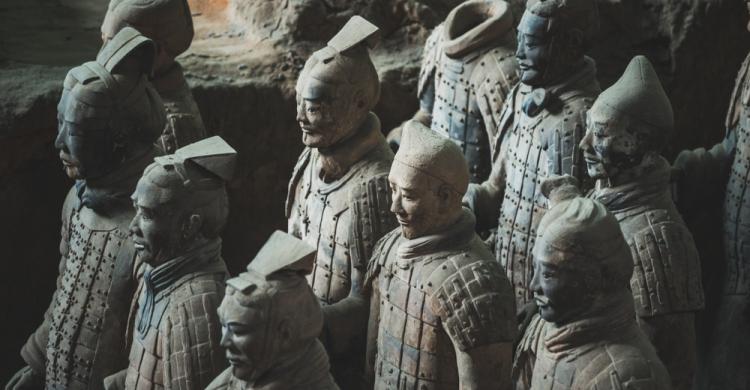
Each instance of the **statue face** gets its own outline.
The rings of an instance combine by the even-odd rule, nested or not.
[[[193,232],[195,228],[190,226],[193,218],[201,218],[197,215],[187,216],[187,211],[182,210],[173,202],[169,204],[160,204],[159,200],[165,190],[151,183],[147,178],[143,177],[139,181],[132,198],[136,213],[130,225],[130,230],[135,248],[142,261],[152,266],[157,266],[182,254],[185,250],[185,243],[191,241],[195,238]]]
[[[627,169],[637,166],[641,161],[644,153],[635,135],[628,131],[629,121],[625,115],[619,115],[612,110],[595,104],[593,108],[587,113],[587,131],[580,144],[587,166],[589,176],[593,179],[600,179],[613,178]]]
[[[396,162],[392,167],[388,178],[390,183],[392,200],[391,210],[396,216],[397,220],[401,227],[403,236],[409,239],[421,237],[441,230],[447,223],[446,219],[456,214],[448,212],[448,200],[435,183],[436,179],[430,177]]]
[[[114,143],[109,131],[105,129],[92,129],[80,124],[67,121],[62,114],[66,109],[68,102],[73,101],[64,94],[58,106],[58,134],[55,140],[55,146],[59,151],[59,158],[68,177],[75,180],[84,179],[92,179],[102,176],[116,168],[116,163],[113,159]]]
[[[253,382],[259,378],[265,371],[264,367],[272,366],[273,357],[268,355],[267,347],[268,325],[267,311],[261,308],[241,306],[231,295],[226,295],[223,300],[218,310],[219,318],[222,325],[222,334],[221,345],[225,350],[226,359],[230,363],[234,376],[244,381]]]
[[[318,80],[311,75],[300,79],[297,90],[297,114],[296,118],[302,131],[302,141],[307,147],[322,148],[331,147],[355,131],[357,126],[364,120],[366,113],[362,108],[365,103],[353,93],[352,87],[344,85],[338,85]]]
[[[547,30],[549,19],[537,16],[526,10],[518,27],[517,40],[518,42],[516,54],[521,72],[521,81],[528,85],[535,86],[542,86],[546,80],[546,76],[550,70],[549,68],[552,62],[552,42],[550,34]]]
[[[534,273],[531,286],[541,317],[546,321],[558,324],[563,324],[577,319],[577,315],[588,309],[593,301],[592,292],[587,288],[583,274],[580,270],[570,266],[577,259],[571,259],[570,255],[549,246],[541,237],[534,246]]]
[[[551,19],[535,15],[526,9],[518,26],[516,56],[521,72],[521,81],[525,84],[535,87],[543,87],[559,82],[572,71],[574,66],[582,59],[582,33],[578,31],[568,31],[560,32],[548,31]]]

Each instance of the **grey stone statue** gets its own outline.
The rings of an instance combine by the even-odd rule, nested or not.
[[[551,207],[540,222],[534,249],[534,274],[531,287],[539,310],[526,328],[517,348],[513,375],[516,390],[527,389],[666,390],[671,389],[669,374],[646,337],[636,323],[633,298],[629,288],[633,267],[631,252],[615,217],[598,201],[578,196],[577,186],[566,183],[555,180],[544,182],[545,192],[550,198]]]
[[[514,31],[514,19],[508,4],[501,0],[470,0],[460,4],[449,13],[445,21],[436,27],[426,41],[424,51],[418,87],[420,109],[413,118],[454,141],[462,148],[471,173],[471,181],[480,183],[488,178],[491,168],[491,153],[489,139],[494,138],[502,107],[511,89],[518,81],[518,65],[515,58],[516,42]],[[388,137],[393,142],[397,142],[401,129],[397,128]]]
[[[717,296],[707,297],[717,302],[718,308],[713,316],[704,319],[707,340],[705,352],[700,350],[695,389],[750,389],[750,370],[747,365],[750,360],[750,279],[750,247],[746,244],[750,239],[750,167],[747,162],[750,158],[750,54],[739,69],[725,122],[726,136],[722,141],[707,150],[703,148],[681,152],[674,163],[677,198],[682,210],[701,210],[708,204],[723,204],[723,239],[724,257],[720,262],[713,258],[708,265],[715,272],[718,285]]]
[[[504,106],[493,141],[493,166],[489,179],[481,184],[471,184],[465,198],[465,203],[477,216],[477,226],[480,232],[497,226],[497,233],[494,241],[495,255],[504,268],[514,288],[517,305],[521,307],[532,298],[529,286],[533,272],[531,254],[538,224],[548,207],[540,191],[540,181],[551,175],[569,174],[579,178],[585,175],[585,166],[581,160],[578,145],[585,131],[585,113],[599,92],[594,62],[583,54],[598,26],[597,8],[594,0],[551,0],[547,1],[529,1],[518,28],[518,48],[516,54],[521,71],[521,82],[515,86]]]
[[[323,314],[318,300],[304,279],[314,268],[315,248],[288,234],[276,230],[248,266],[246,272],[227,281],[226,294],[218,310],[222,325],[221,345],[225,348],[227,359],[231,365],[208,386],[206,390],[339,390],[329,371],[329,364],[325,349],[318,338],[323,326]]]
[[[55,141],[65,171],[76,183],[66,197],[62,209],[59,275],[57,279],[57,287],[43,321],[24,346],[20,354],[28,365],[15,376],[5,388],[12,389],[41,387],[63,389],[102,389],[103,378],[126,366],[129,347],[125,336],[131,302],[136,286],[134,274],[136,251],[129,237],[128,225],[135,215],[130,197],[145,167],[152,162],[156,151],[153,145],[164,127],[165,115],[162,102],[147,80],[155,54],[154,43],[129,27],[118,33],[95,60],[74,68],[66,76],[58,109],[58,135]]]
[[[227,269],[221,257],[221,239],[219,235],[227,219],[228,203],[225,182],[231,178],[235,166],[236,152],[219,137],[215,136],[178,149],[174,154],[155,158],[155,162],[147,167],[132,196],[136,214],[129,227],[140,262],[138,273],[142,277],[136,296],[135,314],[128,368],[105,379],[105,389],[137,389],[148,390],[171,389],[203,389],[225,366],[222,349],[219,344],[220,324],[216,311],[223,296]]]
[[[460,204],[469,182],[469,170],[461,150],[456,144],[416,121],[409,121],[404,125],[401,146],[396,155],[389,175],[392,191],[392,209],[401,225],[380,240],[371,261],[366,284],[372,300],[368,336],[368,376],[377,390],[396,389],[509,389],[512,347],[516,332],[515,306],[511,287],[500,266],[474,230],[474,216]]]
[[[603,203],[618,221],[633,255],[634,269],[631,285],[639,325],[655,347],[658,355],[669,371],[675,389],[692,389],[696,358],[695,313],[703,308],[704,303],[699,256],[691,235],[672,200],[669,163],[659,155],[673,131],[673,117],[671,105],[650,62],[643,55],[633,58],[621,78],[612,86],[601,93],[587,115],[587,132],[581,144],[590,177],[596,180],[595,188],[589,196]]]
[[[157,145],[164,153],[174,153],[176,149],[197,141],[206,137],[206,130],[199,111],[183,73],[182,66],[174,59],[189,48],[194,35],[192,17],[187,0],[111,0],[101,28],[102,38],[105,44],[119,31],[126,26],[134,27],[145,36],[153,40],[157,46],[157,55],[151,81],[162,99],[167,115],[167,123]]]
[[[389,190],[387,178],[393,155],[381,131],[378,117],[370,111],[378,101],[379,87],[378,76],[367,50],[377,42],[379,29],[362,18],[355,15],[328,43],[326,47],[314,53],[305,65],[297,83],[297,118],[302,131],[302,140],[306,147],[299,158],[291,178],[287,200],[288,232],[317,248],[314,270],[308,277],[312,289],[323,305],[325,320],[322,337],[332,359],[333,373],[338,384],[347,389],[359,386],[362,379],[365,333],[367,321],[367,304],[359,294],[369,258],[377,239],[397,225],[394,217],[389,211]]]

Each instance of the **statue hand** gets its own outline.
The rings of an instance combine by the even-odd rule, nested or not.
[[[27,365],[14,374],[12,378],[8,382],[5,387],[5,390],[31,390],[42,389],[44,386],[44,377],[34,372],[31,367]]]

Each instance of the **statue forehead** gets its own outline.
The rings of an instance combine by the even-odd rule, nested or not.
[[[611,125],[623,123],[628,117],[626,114],[606,104],[602,103],[597,104],[596,101],[590,110],[588,110],[586,114],[587,121],[589,125],[595,124],[602,125]]]
[[[397,160],[394,160],[391,167],[388,178],[389,181],[399,187],[404,189],[418,191],[423,190],[425,191],[431,189],[432,185],[432,177],[426,173]]]
[[[550,18],[540,16],[535,14],[529,10],[526,10],[523,14],[518,26],[519,33],[534,36],[545,36],[549,29]]]
[[[264,320],[264,315],[266,307],[265,302],[267,300],[261,300],[247,306],[240,304],[237,299],[236,294],[243,294],[236,290],[233,295],[226,294],[218,309],[218,313],[222,322],[226,324],[235,323],[246,325],[256,324]]]
[[[319,78],[314,74],[309,74],[301,80],[300,87],[298,93],[302,99],[315,101],[323,99],[336,97],[340,88],[342,88],[343,84],[330,80]]]
[[[538,238],[533,250],[535,261],[541,262],[547,265],[551,265],[557,267],[563,267],[568,268],[575,267],[575,259],[580,258],[580,255],[570,251],[562,249],[558,243],[550,242],[542,236]]]
[[[164,202],[170,196],[170,191],[155,184],[148,175],[145,175],[139,179],[135,190],[131,197],[131,198],[138,206],[151,209],[163,207],[169,202]]]

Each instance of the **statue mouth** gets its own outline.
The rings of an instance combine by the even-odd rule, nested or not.
[[[543,308],[548,307],[550,302],[549,298],[545,296],[541,295],[536,295],[535,294],[534,299],[536,302],[538,307]]]

